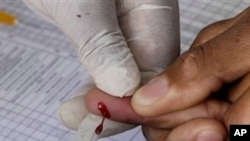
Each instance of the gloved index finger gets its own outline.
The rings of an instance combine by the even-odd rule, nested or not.
[[[79,0],[63,1],[59,0],[55,1],[41,0],[40,1],[44,8],[43,10],[49,13],[54,20],[58,27],[62,29],[71,39],[75,45],[75,47],[78,52],[81,59],[87,70],[91,75],[97,87],[111,95],[122,97],[131,94],[136,89],[140,82],[140,77],[138,68],[129,49],[118,24],[116,12],[116,4],[115,0],[93,0],[89,1],[83,0]],[[36,3],[33,1],[28,1],[31,3]]]
[[[167,68],[179,55],[180,51],[180,44],[179,21],[179,17],[178,0],[172,0],[171,1],[165,0],[147,0],[143,1],[123,0],[117,0],[117,11],[119,19],[119,23],[122,31],[127,40],[128,46],[132,51],[137,64],[142,73],[142,78],[143,84],[149,80],[153,77],[157,75]]]

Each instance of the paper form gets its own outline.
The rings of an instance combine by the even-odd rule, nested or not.
[[[19,0],[0,0],[0,9],[15,14],[19,22],[15,27],[10,26],[0,25],[0,141],[73,141],[73,132],[63,127],[58,121],[55,114],[57,106],[63,101],[71,97],[77,89],[83,85],[88,76],[85,72],[74,50],[66,37],[52,25],[46,22],[31,11]],[[239,1],[229,0],[218,0],[214,1],[200,0],[180,0],[181,28],[181,43],[182,51],[187,50],[195,36],[201,28],[210,23],[219,20],[233,16],[250,5],[250,0],[244,0]],[[145,141],[139,127],[124,133],[103,139],[99,141]]]

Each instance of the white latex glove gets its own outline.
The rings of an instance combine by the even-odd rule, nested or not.
[[[112,95],[121,97],[131,95],[137,88],[140,84],[140,79],[142,76],[142,83],[146,82],[156,75],[163,71],[179,54],[179,25],[178,4],[177,0],[85,0],[26,0],[26,3],[33,9],[64,31],[67,36],[71,39],[74,44],[85,67],[92,77],[94,82],[89,81],[89,86],[85,86],[81,92],[81,96],[76,97],[64,103],[59,110],[59,117],[67,127],[74,129],[78,129],[78,139],[87,140],[91,140],[93,133],[93,129],[100,123],[100,119],[95,118],[89,119],[95,115],[90,115],[85,108],[83,95],[90,89],[96,86],[100,89]],[[107,129],[99,136],[106,136],[126,130],[132,126],[126,126],[117,122],[113,122],[109,120],[105,120]]]

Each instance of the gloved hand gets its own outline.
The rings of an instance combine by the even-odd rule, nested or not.
[[[59,110],[59,116],[66,126],[72,129],[78,129],[81,122],[84,118],[88,118],[88,112],[85,108],[83,94],[89,91],[91,88],[96,87],[109,94],[121,97],[131,95],[137,89],[141,82],[145,83],[153,77],[163,71],[179,54],[179,25],[178,4],[177,0],[146,0],[142,1],[126,0],[73,0],[69,1],[57,0],[26,0],[26,3],[33,9],[64,31],[66,35],[70,38],[75,45],[75,48],[78,52],[82,62],[93,79],[83,89],[79,91],[81,96],[76,97],[63,104]],[[110,135],[114,132],[110,130],[106,135]]]

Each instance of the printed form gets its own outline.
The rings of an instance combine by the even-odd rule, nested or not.
[[[14,26],[0,25],[0,141],[73,141],[73,137],[74,131],[71,131],[61,125],[57,119],[56,114],[56,109],[61,102],[73,96],[77,89],[84,85],[85,81],[89,76],[85,71],[78,58],[76,53],[66,37],[55,27],[42,19],[31,11],[23,4],[21,0],[0,0],[0,9],[12,13],[17,17],[19,22]],[[196,35],[202,27],[212,22],[233,16],[241,11],[250,5],[250,0],[235,1],[233,0],[219,0],[215,1],[199,0],[180,0],[181,42],[182,51],[187,50]],[[147,140],[143,136],[139,127],[118,135],[102,139],[99,141],[143,141]]]

